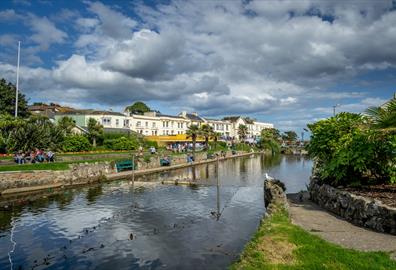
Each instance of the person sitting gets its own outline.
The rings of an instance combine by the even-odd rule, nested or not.
[[[24,164],[25,162],[24,157],[21,151],[17,152],[14,156],[14,159],[17,164]]]
[[[50,150],[46,153],[46,158],[47,162],[54,162],[54,158],[55,154]]]

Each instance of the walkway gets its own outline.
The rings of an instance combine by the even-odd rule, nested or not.
[[[317,235],[330,242],[349,248],[365,251],[380,251],[391,252],[391,257],[396,260],[396,235],[385,234],[373,231],[360,227],[354,225],[324,210],[312,202],[307,199],[309,195],[305,192],[303,201],[301,203],[297,195],[288,195],[291,219],[294,224],[298,225],[313,234]]]

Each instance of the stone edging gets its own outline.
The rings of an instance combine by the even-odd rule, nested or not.
[[[170,166],[150,168],[139,170],[116,173],[111,162],[103,162],[84,164],[83,163],[70,165],[70,170],[60,171],[36,171],[14,172],[6,172],[0,175],[0,192],[1,196],[9,195],[27,192],[33,192],[49,188],[62,188],[93,183],[101,181],[108,181],[122,179],[129,179],[134,173],[136,176],[184,168],[213,162],[217,159],[211,159],[209,160],[204,160],[191,163],[183,163]],[[243,153],[235,155],[224,157],[219,160],[236,158],[250,155],[258,153]]]
[[[396,235],[396,209],[383,204],[380,201],[356,195],[330,186],[326,184],[320,184],[318,178],[312,176],[309,187],[309,191],[311,200],[330,212],[334,213],[352,223],[361,226],[372,229],[376,231],[393,234]]]
[[[266,217],[270,216],[275,212],[281,208],[282,208],[288,211],[288,207],[289,208],[287,199],[285,191],[283,188],[284,184],[278,180],[273,179],[269,180],[267,178],[264,182],[264,198],[266,210]]]

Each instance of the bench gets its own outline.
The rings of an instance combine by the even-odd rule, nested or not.
[[[214,159],[215,157],[216,156],[212,153],[208,153],[207,155],[207,159]]]
[[[169,159],[161,158],[160,161],[160,166],[170,166],[170,162],[171,163]]]
[[[135,162],[134,167],[131,160],[126,160],[124,161],[120,161],[116,162],[116,166],[117,172],[119,172],[129,170],[135,170],[136,168],[136,164]]]

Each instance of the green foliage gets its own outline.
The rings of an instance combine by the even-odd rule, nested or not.
[[[280,152],[281,148],[279,142],[279,137],[277,136],[280,136],[276,129],[263,129],[261,132],[260,141],[258,145],[261,148],[265,150],[270,150],[273,155]]]
[[[135,138],[131,137],[129,138],[123,137],[119,137],[121,138],[113,139],[105,139],[104,141],[104,145],[107,149],[116,150],[135,150],[137,149],[139,145],[139,141]]]
[[[26,119],[16,119],[9,115],[2,115],[0,118],[0,136],[2,139],[2,150],[5,152],[34,150],[36,148],[57,150],[64,138],[62,130],[53,124],[47,117],[37,116],[32,116]]]
[[[60,129],[63,130],[64,134],[66,135],[70,135],[72,134],[72,130],[76,125],[76,124],[75,120],[70,117],[65,116],[60,119],[59,119],[57,124]]]
[[[85,136],[77,135],[73,135],[71,136],[67,136],[63,142],[62,144],[62,148],[64,152],[75,152],[88,151],[92,149],[92,146],[89,141]]]
[[[101,137],[102,137],[103,133],[103,126],[99,123],[93,118],[89,118],[87,127],[88,131],[88,137],[92,142],[94,147],[96,147],[96,140]]]
[[[141,114],[141,115],[145,113],[145,112],[149,112],[151,110],[145,103],[138,101],[131,105],[126,107],[126,110],[133,114]]]
[[[282,138],[284,141],[293,142],[297,141],[298,136],[296,132],[294,131],[287,131],[282,134]]]
[[[15,106],[16,88],[13,84],[9,83],[7,83],[5,79],[1,79],[0,82],[0,114],[5,114],[14,115],[15,111]],[[27,117],[29,114],[28,110],[27,101],[24,95],[20,92],[19,91],[18,98],[18,116],[24,118],[22,117]]]
[[[242,140],[246,139],[246,138],[248,134],[248,127],[245,125],[240,124],[238,128],[238,135],[240,140]]]
[[[191,138],[192,139],[193,147],[192,146],[193,156],[195,153],[196,141],[197,137],[200,133],[200,129],[197,125],[191,124],[188,128],[186,132],[187,138]]]
[[[199,135],[203,136],[205,139],[205,144],[206,148],[208,147],[208,143],[210,138],[214,137],[216,135],[214,131],[213,127],[207,124],[202,124],[199,130]]]
[[[394,145],[395,139],[394,135],[381,133],[377,130],[367,129],[367,118],[359,114],[347,113],[341,113],[333,117],[308,125],[312,134],[310,144],[306,147],[311,157],[315,158],[317,162],[317,172],[323,181],[333,185],[348,185],[349,183],[373,180],[377,183],[382,183],[392,179],[392,172],[394,171],[395,159]]]
[[[394,98],[393,98],[384,105],[380,107],[371,107],[366,110],[366,114],[367,114],[371,122],[371,126],[375,128],[383,129],[392,128],[396,128],[396,99]]]
[[[151,147],[155,147],[157,150],[158,146],[158,143],[155,141],[144,140],[144,146],[148,148]]]

